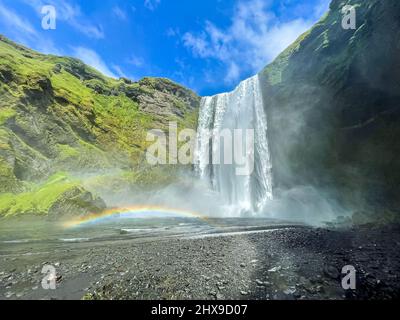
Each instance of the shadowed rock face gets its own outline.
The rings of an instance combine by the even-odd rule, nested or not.
[[[397,158],[400,153],[400,49],[400,2],[392,0],[334,0],[327,15],[309,31],[303,35],[260,73],[269,127],[269,137],[274,179],[274,189],[277,193],[299,186],[314,187],[340,202],[343,206],[379,212],[385,209],[398,208],[400,187],[400,162]],[[41,55],[0,36],[0,214],[4,214],[11,205],[14,213],[22,208],[31,213],[31,208],[15,197],[22,193],[36,195],[38,186],[47,188],[54,179],[46,180],[54,174],[67,173],[62,179],[56,178],[59,196],[54,195],[41,212],[48,213],[55,201],[69,194],[82,199],[92,199],[87,203],[97,202],[96,196],[88,197],[81,185],[69,179],[68,172],[75,171],[122,170],[122,175],[98,180],[98,185],[116,185],[125,189],[125,182],[136,184],[166,180],[170,174],[161,170],[151,174],[148,168],[143,168],[146,132],[152,128],[165,129],[170,121],[177,121],[180,127],[196,128],[200,98],[193,92],[166,79],[146,78],[136,83],[124,78],[116,80],[105,77],[76,59]],[[341,25],[342,19],[341,9],[345,5],[355,5],[357,17],[357,30],[344,30]],[[133,173],[126,182],[126,172]],[[82,190],[81,196],[77,196],[76,190]],[[15,195],[3,197],[7,192]]]
[[[308,32],[262,71],[264,101],[268,117],[275,188],[286,189],[301,185],[310,185],[329,192],[346,205],[353,205],[360,209],[377,207],[398,208],[400,185],[400,162],[398,158],[400,151],[400,5],[400,1],[358,0],[334,0],[327,15]],[[344,30],[341,25],[342,21],[341,8],[345,5],[355,5],[357,17],[357,30]]]

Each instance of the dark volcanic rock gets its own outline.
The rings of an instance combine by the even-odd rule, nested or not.
[[[318,230],[311,228],[281,228],[253,234],[240,234],[191,239],[167,237],[163,238],[121,240],[59,244],[46,243],[46,249],[53,251],[51,257],[25,254],[41,244],[9,248],[7,254],[0,256],[0,263],[3,269],[0,273],[0,298],[12,299],[23,298],[49,298],[50,294],[56,298],[115,299],[250,299],[277,299],[282,300],[303,299],[355,299],[359,300],[374,299],[399,299],[400,285],[398,277],[400,269],[400,227],[392,226],[370,228],[362,227],[340,230]],[[41,290],[41,267],[47,264],[54,264],[60,277],[55,292]],[[350,264],[356,269],[356,290],[343,290],[341,283],[342,274],[337,278],[339,269]],[[240,268],[241,261],[245,261],[250,268]],[[307,239],[312,239],[311,244],[307,244]],[[56,246],[57,250],[52,250],[52,244]],[[211,257],[208,252],[216,252]]]
[[[266,110],[268,115],[270,141],[275,187],[284,190],[299,186],[313,186],[339,200],[339,204],[359,210],[364,207],[374,211],[377,216],[383,217],[382,207],[392,210],[399,207],[400,177],[400,163],[397,159],[400,149],[398,138],[400,134],[400,29],[400,2],[375,0],[334,0],[331,5],[329,13],[261,72]],[[344,30],[341,25],[343,15],[340,9],[345,5],[356,6],[357,30]]]

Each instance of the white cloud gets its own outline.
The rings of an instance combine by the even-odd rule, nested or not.
[[[144,60],[140,57],[133,55],[126,61],[130,64],[136,67],[142,67],[144,64]]]
[[[191,49],[194,55],[202,58],[213,57],[217,57],[219,53],[213,51],[207,39],[206,33],[202,33],[201,35],[196,36],[191,33],[188,32],[183,35],[183,39],[184,43],[185,46]]]
[[[32,24],[26,19],[17,14],[16,12],[0,3],[0,25],[3,25],[7,31],[8,34],[12,36],[14,40],[29,47],[46,54],[52,54],[61,55],[62,53],[59,49],[55,47],[52,41],[46,37],[39,34]]]
[[[123,71],[121,67],[117,65],[113,64],[112,67],[113,69],[119,77],[123,77],[128,78],[124,72]]]
[[[121,20],[125,21],[126,19],[127,21],[127,17],[126,12],[119,7],[118,6],[114,6],[116,7],[113,7],[112,11],[114,15],[115,16]]]
[[[180,32],[179,28],[173,28],[171,27],[167,29],[165,33],[167,37],[174,37],[179,35],[180,33]]]
[[[234,62],[231,62],[228,67],[228,69],[227,73],[225,77],[225,82],[230,83],[231,83],[237,80],[240,76],[240,69],[238,65]]]
[[[327,10],[328,7],[329,9],[329,5],[331,2],[331,0],[320,0],[320,1],[316,6],[314,9],[314,15],[317,17],[321,17]]]
[[[58,20],[63,21],[69,24],[73,28],[89,37],[93,38],[98,39],[104,38],[104,34],[103,29],[101,25],[96,25],[90,22],[88,17],[83,14],[79,6],[70,4],[65,1],[61,0],[24,0],[25,3],[29,5],[41,16],[41,8],[45,5],[53,5],[56,10]]]
[[[45,54],[51,54],[61,56],[65,55],[65,54],[61,48],[56,47],[52,41],[48,39],[41,37],[36,43],[32,44],[30,44],[30,47],[33,48],[38,51]]]
[[[140,78],[137,76],[133,75],[130,73],[125,73],[119,65],[113,64],[111,66],[113,70],[114,70],[118,77],[123,77],[132,80],[137,80]]]
[[[99,55],[93,50],[88,48],[82,47],[77,47],[73,48],[73,55],[77,58],[81,60],[85,63],[91,66],[107,76],[111,77],[118,78],[108,67],[106,64]]]
[[[162,0],[145,0],[144,2],[144,6],[148,9],[152,11],[154,11],[159,5],[161,1]]]
[[[85,34],[86,36],[97,39],[101,39],[105,37],[102,27],[103,26],[98,26],[87,24],[82,24],[76,21],[77,20],[72,20],[71,22],[70,20],[70,25],[79,31]]]
[[[0,12],[1,22],[5,24],[8,28],[13,29],[14,29],[19,32],[23,32],[29,35],[36,35],[36,31],[32,25],[26,20],[21,17],[11,10],[7,8],[0,3]]]
[[[307,19],[299,18],[283,21],[267,8],[266,1],[258,0],[251,0],[244,2],[237,2],[231,21],[231,24],[225,29],[217,27],[214,23],[207,20],[203,31],[197,34],[190,32],[185,33],[182,38],[184,46],[190,49],[195,56],[203,58],[214,59],[224,64],[226,68],[225,83],[233,83],[240,79],[241,75],[245,72],[250,72],[255,73],[262,69],[266,64],[270,62],[281,52],[297,39],[299,35],[311,27],[317,18],[316,14],[320,14],[323,7],[321,3],[327,4],[327,0],[321,0],[317,6]]]

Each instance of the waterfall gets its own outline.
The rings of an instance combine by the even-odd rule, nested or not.
[[[219,192],[225,203],[237,213],[253,213],[262,210],[267,200],[272,199],[272,170],[267,135],[267,118],[264,110],[259,80],[257,75],[240,83],[233,92],[220,94],[210,97],[204,97],[201,102],[197,135],[195,158],[195,169],[200,178],[208,182],[215,191]],[[235,162],[227,164],[221,160],[221,155],[232,156],[237,150],[246,152],[246,165],[254,168],[249,175],[238,175],[236,169],[240,166]],[[246,129],[252,129],[253,137],[250,149],[246,149]],[[243,133],[238,139],[234,140],[235,134],[239,130]],[[225,136],[226,131],[232,133],[230,138]]]

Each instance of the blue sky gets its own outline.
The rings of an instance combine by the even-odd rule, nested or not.
[[[109,76],[116,77],[124,76],[136,80],[146,76],[166,77],[191,88],[201,95],[208,95],[231,90],[242,80],[256,73],[274,58],[300,35],[314,24],[328,8],[330,0],[113,0],[0,0],[0,32],[15,41],[42,52],[77,57]],[[43,30],[42,25],[42,16],[41,10],[44,5],[53,5],[57,10],[56,30]]]

